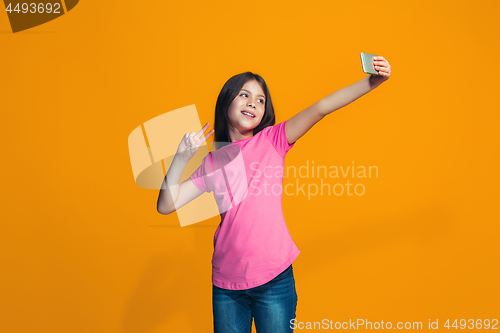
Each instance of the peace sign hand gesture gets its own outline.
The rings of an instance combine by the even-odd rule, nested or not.
[[[186,133],[183,137],[179,145],[177,150],[176,155],[177,156],[186,163],[194,156],[200,146],[214,133],[213,129],[205,135],[202,134],[206,131],[210,124],[208,121],[203,128],[196,134],[194,131],[190,133]]]

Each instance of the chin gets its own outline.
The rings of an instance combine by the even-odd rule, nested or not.
[[[253,131],[257,126],[256,124],[255,126],[251,126],[241,127],[241,130],[244,131]]]

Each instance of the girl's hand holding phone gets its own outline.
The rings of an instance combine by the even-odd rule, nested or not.
[[[179,145],[176,154],[177,158],[178,157],[182,160],[187,163],[195,154],[200,146],[214,133],[213,129],[205,135],[203,136],[204,132],[206,131],[210,124],[208,121],[203,128],[196,134],[194,131],[190,133],[186,133],[183,137]]]
[[[379,84],[389,79],[391,74],[391,67],[389,63],[384,57],[380,56],[375,56],[377,57],[373,57],[373,62],[375,70],[378,72],[378,75],[371,74],[371,81],[377,84]]]

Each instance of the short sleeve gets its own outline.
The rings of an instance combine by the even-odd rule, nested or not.
[[[295,142],[291,144],[288,144],[285,127],[287,120],[276,125],[265,128],[263,131],[277,151],[280,155],[284,157],[289,150],[295,145]]]
[[[210,193],[211,191],[207,185],[205,178],[205,176],[207,173],[207,166],[208,168],[207,161],[210,154],[210,152],[204,159],[203,157],[202,163],[193,173],[190,177],[190,178],[195,186],[202,191]]]

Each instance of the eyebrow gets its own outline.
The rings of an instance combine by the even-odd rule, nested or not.
[[[251,93],[251,92],[245,89],[240,89],[249,93]],[[265,98],[265,96],[260,94],[261,95],[257,95],[258,97],[262,97]]]

